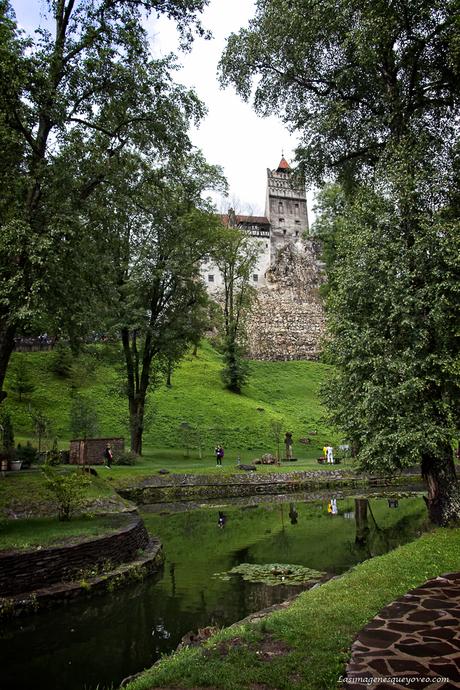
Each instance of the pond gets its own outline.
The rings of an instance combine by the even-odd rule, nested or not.
[[[250,501],[240,505],[209,504],[192,510],[184,510],[184,506],[161,506],[161,512],[143,514],[148,529],[163,541],[166,558],[163,573],[129,588],[8,623],[1,633],[2,663],[0,667],[0,686],[12,690],[101,690],[118,686],[122,679],[151,665],[161,654],[172,651],[187,632],[210,625],[224,626],[242,619],[251,613],[283,601],[303,589],[291,584],[270,585],[245,581],[240,574],[227,575],[228,571],[242,563],[281,563],[301,565],[333,575],[342,573],[357,563],[385,552],[416,537],[428,526],[425,506],[421,496],[400,499],[390,507],[390,500],[385,498],[355,499],[351,497],[337,499],[337,515],[328,513],[328,499],[309,501],[303,496],[291,496],[288,501],[272,500],[254,504]],[[219,510],[224,516],[224,527],[218,525]]]

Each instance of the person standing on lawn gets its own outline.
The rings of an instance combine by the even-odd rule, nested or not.
[[[109,469],[111,469],[111,467],[113,459],[113,455],[110,444],[107,444],[106,448],[104,452],[105,466]]]

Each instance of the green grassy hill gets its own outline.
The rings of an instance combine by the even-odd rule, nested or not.
[[[313,362],[251,362],[251,380],[240,396],[224,389],[220,378],[221,358],[208,342],[204,342],[196,357],[189,355],[174,372],[171,389],[163,385],[149,395],[144,449],[183,447],[180,423],[186,422],[199,429],[207,452],[217,443],[241,452],[243,458],[276,449],[269,423],[274,419],[283,420],[283,431],[292,431],[296,442],[302,437],[311,436],[312,444],[307,449],[296,443],[293,449],[313,457],[326,442],[338,442],[323,420],[324,414],[318,399],[318,388],[328,375],[329,366]],[[93,402],[100,419],[100,436],[128,436],[127,400],[122,396],[123,376],[122,362],[114,348],[92,346],[75,360],[70,378],[59,377],[50,370],[53,353],[14,353],[12,360],[12,369],[23,359],[35,387],[28,397],[20,402],[17,394],[10,391],[5,406],[11,414],[17,438],[33,438],[29,406],[39,409],[52,420],[54,433],[63,447],[70,438],[69,419],[72,392],[76,391]],[[11,385],[11,374],[5,388]]]

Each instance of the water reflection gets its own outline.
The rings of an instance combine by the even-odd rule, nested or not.
[[[276,501],[250,506],[216,505],[196,510],[165,515],[149,514],[144,516],[148,529],[161,537],[166,555],[164,570],[158,577],[124,590],[13,622],[4,629],[2,636],[3,661],[0,670],[0,686],[13,690],[75,690],[116,687],[123,678],[152,664],[162,654],[175,648],[185,633],[210,625],[227,625],[243,618],[253,612],[283,601],[299,591],[298,587],[290,585],[272,587],[243,581],[238,575],[223,581],[219,575],[242,563],[293,563],[334,574],[341,573],[360,561],[388,550],[415,537],[425,527],[426,511],[422,498],[401,499],[397,510],[389,508],[387,499],[343,498],[332,496],[321,501],[307,502],[291,497],[284,503]],[[336,498],[337,514],[328,514],[327,507],[331,498]],[[219,511],[225,518],[225,528],[218,527]]]

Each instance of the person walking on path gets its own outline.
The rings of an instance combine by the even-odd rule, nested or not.
[[[104,452],[105,466],[106,468],[111,469],[112,462],[113,460],[113,456],[110,444],[107,444],[106,448]]]

